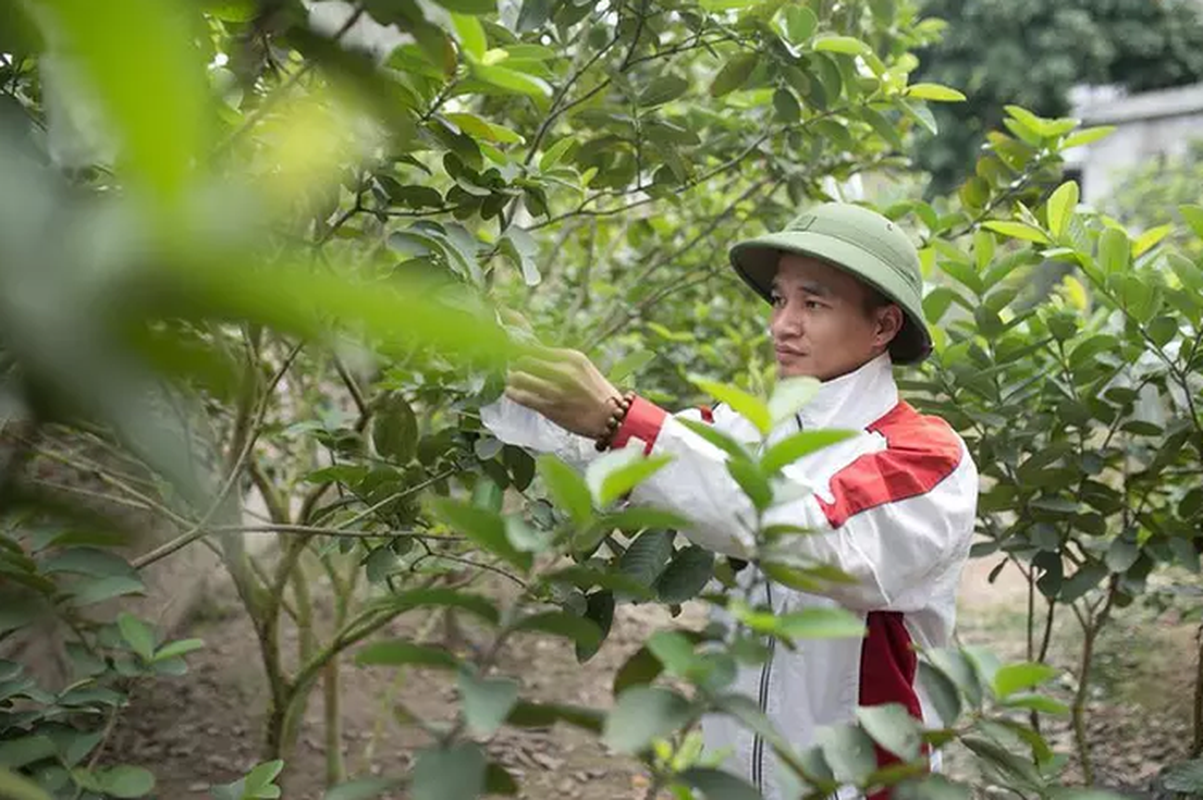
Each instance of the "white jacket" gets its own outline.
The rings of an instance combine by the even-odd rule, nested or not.
[[[949,645],[954,623],[957,584],[972,541],[979,477],[963,441],[942,419],[920,415],[899,397],[888,354],[826,383],[800,413],[771,432],[770,443],[803,429],[840,428],[860,431],[859,435],[806,457],[785,468],[783,478],[811,490],[766,511],[765,523],[806,526],[818,533],[791,538],[803,554],[834,565],[859,580],[856,584],[833,585],[824,597],[772,584],[751,602],[767,602],[777,612],[837,604],[864,617],[866,638],[802,641],[794,652],[779,646],[763,667],[741,670],[733,690],[756,700],[798,752],[814,744],[820,727],[852,720],[857,706],[899,702],[931,726],[940,720],[916,683],[916,646],[937,648]],[[637,401],[615,444],[630,436],[675,459],[632,493],[632,501],[673,510],[695,522],[684,534],[697,544],[727,555],[747,557],[752,546],[744,521],[754,519],[751,505],[724,467],[724,453],[646,401]],[[557,455],[580,468],[597,455],[591,440],[570,433],[530,410],[505,398],[481,410],[484,423],[501,440]],[[727,768],[751,781],[771,800],[789,793],[779,780],[772,750],[733,718],[714,716],[702,722],[707,750],[730,750]],[[752,424],[721,405],[712,413],[692,409],[677,416],[711,422],[717,429],[753,444],[760,439]],[[879,762],[891,760],[879,750]]]

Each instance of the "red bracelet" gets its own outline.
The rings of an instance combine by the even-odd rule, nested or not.
[[[609,397],[605,400],[611,407],[610,417],[607,421],[605,432],[598,437],[595,446],[598,451],[603,451],[609,448],[614,436],[624,421],[636,396],[635,391],[625,393],[622,397]]]

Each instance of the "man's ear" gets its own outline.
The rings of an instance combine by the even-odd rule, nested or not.
[[[898,336],[904,323],[904,314],[898,305],[891,303],[876,310],[875,315],[877,345],[882,346],[887,346]]]

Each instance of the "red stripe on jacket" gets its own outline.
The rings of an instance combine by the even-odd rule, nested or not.
[[[859,706],[872,706],[897,703],[905,707],[911,716],[922,721],[921,704],[914,687],[917,668],[917,656],[912,646],[912,641],[901,612],[875,611],[866,615],[867,635],[862,644],[860,668]],[[875,744],[877,763],[880,768],[901,761],[897,756]],[[884,789],[869,796],[867,800],[889,800],[892,794],[890,790]]]
[[[886,450],[861,456],[836,473],[830,481],[831,503],[816,497],[832,528],[838,528],[854,515],[885,504],[921,495],[930,491],[956,469],[963,457],[960,442],[948,424],[939,418],[923,416],[905,402],[899,402],[891,411],[868,427],[869,431],[878,433],[886,439]]]

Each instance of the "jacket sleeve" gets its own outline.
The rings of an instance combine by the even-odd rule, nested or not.
[[[822,593],[853,610],[914,610],[924,604],[936,581],[967,555],[973,534],[978,488],[977,472],[962,442],[950,431],[945,446],[893,447],[859,456],[823,485],[813,485],[798,465],[787,466],[774,490],[782,501],[765,512],[764,525],[797,525],[813,532],[788,538],[787,554],[835,566],[852,577],[855,582],[825,586]],[[756,515],[752,504],[727,471],[726,454],[671,418],[666,416],[654,437],[650,453],[672,455],[673,460],[634,491],[633,500],[676,511],[695,523],[684,534],[699,545],[732,556],[755,560],[754,528]]]
[[[978,486],[977,472],[963,444],[957,438],[955,450],[891,448],[859,457],[821,486],[815,486],[796,464],[785,469],[775,488],[777,498],[788,498],[766,511],[764,525],[785,524],[807,528],[813,533],[789,537],[789,554],[837,567],[856,581],[829,585],[822,592],[851,610],[909,610],[921,606],[931,589],[928,583],[966,555],[972,538]],[[694,524],[683,532],[692,542],[725,555],[755,560],[755,508],[726,469],[726,454],[679,422],[680,417],[702,419],[696,410],[674,417],[639,398],[615,440],[616,446],[643,446],[645,453],[671,455],[672,461],[633,491],[631,501],[675,511]],[[486,423],[502,440],[561,455],[585,457],[571,462],[582,467],[593,454],[592,441],[569,434],[528,409],[504,399],[512,408],[497,416],[481,414]],[[743,439],[747,424],[731,411],[720,408],[714,416],[715,427]],[[569,444],[578,439],[587,446],[587,452]],[[504,420],[512,427],[495,427],[490,423]]]
[[[551,453],[580,471],[598,454],[592,440],[572,433],[552,422],[537,412],[503,396],[496,401],[481,408],[481,421],[497,438],[505,443],[534,450],[541,453]]]

